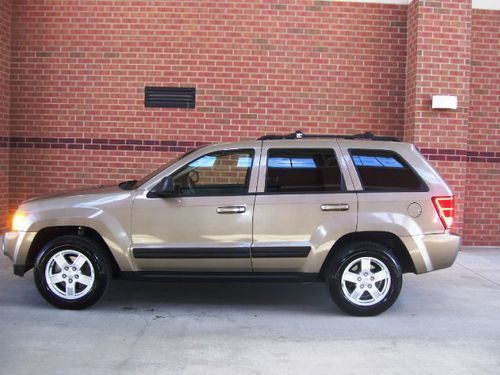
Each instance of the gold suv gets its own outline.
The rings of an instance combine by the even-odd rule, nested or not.
[[[265,136],[255,141],[210,145],[193,150],[138,181],[126,181],[119,185],[32,199],[21,204],[13,218],[12,229],[3,236],[4,253],[14,261],[14,274],[21,276],[33,267],[37,289],[49,303],[60,308],[79,309],[92,305],[102,296],[112,277],[131,277],[136,279],[205,281],[210,280],[325,281],[335,303],[348,314],[373,315],[383,312],[394,303],[400,293],[403,272],[422,273],[448,267],[454,262],[460,245],[460,237],[449,233],[453,220],[454,201],[450,188],[413,145],[400,142],[393,137],[377,137],[370,133],[350,136],[305,135],[297,132],[281,136]]]

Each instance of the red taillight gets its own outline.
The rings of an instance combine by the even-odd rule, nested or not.
[[[453,196],[440,196],[438,197],[432,197],[432,201],[442,223],[445,229],[445,230],[450,229],[453,223],[454,213],[454,200]]]

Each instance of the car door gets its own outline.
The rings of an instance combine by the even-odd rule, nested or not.
[[[289,141],[264,141],[263,145],[254,215],[254,232],[252,250],[253,271],[282,271],[310,273],[317,273],[335,241],[343,235],[356,231],[357,213],[357,198],[350,178],[346,171],[344,159],[335,140],[293,140]]]
[[[250,144],[239,148],[219,149],[209,148],[203,152],[194,153],[185,163],[169,173],[173,179],[176,191],[175,195],[165,198],[154,197],[147,189],[137,193],[134,203],[132,218],[132,254],[137,271],[251,271],[250,249],[252,238],[252,221],[260,147]]]

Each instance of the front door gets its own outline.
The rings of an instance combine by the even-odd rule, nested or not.
[[[138,271],[251,271],[250,248],[252,240],[252,226],[253,208],[255,199],[256,179],[260,149],[250,147],[243,149],[234,149],[209,152],[190,161],[172,173],[176,193],[173,197],[163,198],[152,197],[147,191],[138,193],[134,202],[132,225],[132,254]]]

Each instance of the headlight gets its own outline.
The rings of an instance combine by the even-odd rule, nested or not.
[[[11,230],[14,231],[19,231],[24,230],[25,221],[26,217],[27,217],[25,213],[18,211],[17,211],[14,216],[12,220]]]

